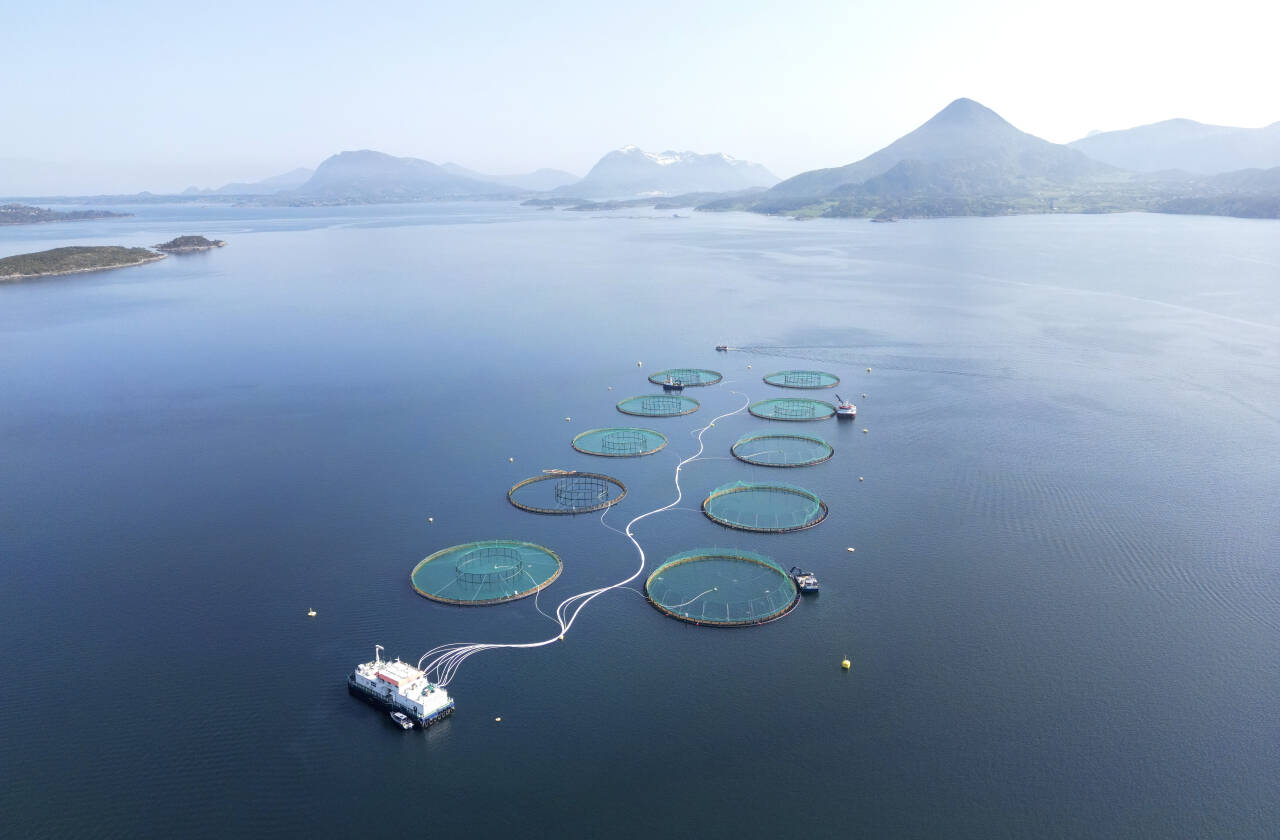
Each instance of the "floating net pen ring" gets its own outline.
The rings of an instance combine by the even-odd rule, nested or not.
[[[545,514],[571,514],[592,512],[609,507],[620,501],[626,495],[627,489],[621,481],[608,475],[586,472],[554,470],[543,475],[531,477],[516,484],[507,493],[510,503],[523,510]]]
[[[651,383],[660,385],[666,383],[669,379],[687,387],[709,386],[719,383],[723,377],[721,373],[713,370],[696,368],[673,368],[656,372],[647,378]]]
[[[665,447],[668,441],[664,435],[652,430],[633,427],[609,427],[589,430],[576,435],[570,443],[574,449],[585,454],[609,457],[636,457],[655,453]]]
[[[698,410],[700,403],[689,397],[673,394],[653,394],[633,397],[620,401],[616,406],[618,411],[624,414],[649,417],[669,417],[686,415]]]
[[[653,606],[667,616],[701,626],[736,627],[761,625],[785,616],[797,605],[800,596],[798,589],[788,573],[778,563],[763,555],[739,549],[695,549],[670,557],[649,576],[645,584],[645,596]]]
[[[823,371],[811,370],[785,370],[769,374],[763,377],[763,381],[767,384],[779,387],[801,389],[819,389],[832,388],[840,383],[840,378],[834,374]]]
[[[751,404],[747,409],[751,415],[764,419],[791,421],[818,421],[827,419],[835,415],[836,407],[830,403],[816,399],[780,397],[759,401]]]
[[[562,562],[554,552],[540,545],[516,540],[486,540],[454,546],[437,551],[417,564],[410,574],[411,586],[417,594],[434,601],[463,606],[483,606],[519,599],[536,593],[556,580],[562,571]]]
[[[809,466],[825,462],[834,456],[834,448],[822,438],[810,435],[782,433],[746,435],[731,446],[731,454],[740,461],[759,466],[790,468]]]
[[[828,514],[828,507],[815,493],[803,488],[781,483],[747,482],[738,481],[715,488],[702,503],[702,510],[709,519],[722,525],[740,530],[767,533],[782,533],[810,528],[822,522]]]

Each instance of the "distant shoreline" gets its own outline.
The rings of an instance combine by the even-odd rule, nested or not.
[[[133,262],[84,268],[57,270],[28,274],[22,274],[0,275],[0,283],[15,283],[30,279],[43,277],[60,276],[133,267],[165,259],[167,255],[163,254],[157,254],[150,257],[140,259]]]
[[[52,219],[36,219],[24,221],[0,221],[0,226],[9,227],[42,224],[55,224],[94,221],[100,221],[106,219],[131,217],[135,214],[113,213],[109,215],[97,216],[89,216],[60,219],[56,218]]]
[[[17,203],[0,203],[0,225],[7,226],[59,222],[88,221],[126,217],[132,214],[103,210],[86,210],[60,211],[49,208]]]

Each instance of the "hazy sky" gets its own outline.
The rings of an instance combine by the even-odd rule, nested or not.
[[[552,166],[582,174],[606,151],[631,142],[649,150],[721,151],[765,164],[779,176],[854,161],[920,124],[954,98],[968,96],[996,110],[1019,128],[1053,141],[1180,116],[1213,123],[1258,126],[1280,120],[1275,44],[1280,5],[1264,2],[1162,3],[1092,2],[804,2],[465,2],[224,2],[220,3],[0,1],[0,195],[30,192],[33,179],[51,191],[162,190],[255,179],[317,162],[341,149],[371,148],[501,174]]]

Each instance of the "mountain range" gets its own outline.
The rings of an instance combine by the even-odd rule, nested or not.
[[[445,163],[440,167],[451,174],[483,182],[498,184],[519,191],[548,191],[578,181],[580,177],[564,171],[550,168],[542,168],[530,173],[510,175],[489,175],[473,171],[453,163]]]
[[[924,186],[921,180],[957,178],[963,172],[978,173],[984,184],[1003,189],[1015,188],[1025,181],[1062,181],[1106,173],[1110,168],[1086,157],[1083,153],[1021,132],[990,109],[970,99],[957,99],[923,125],[868,157],[842,167],[805,172],[779,183],[769,194],[778,197],[804,197],[825,195],[879,179],[868,188],[881,192]]]
[[[345,151],[324,160],[306,180],[288,189],[273,191],[270,199],[289,203],[365,203],[414,201],[447,198],[504,197],[541,193],[576,198],[632,198],[643,195],[658,196],[733,192],[775,184],[778,179],[762,166],[725,155],[688,152],[649,153],[631,146],[606,154],[583,179],[552,168],[522,175],[490,176],[450,163],[440,165],[414,158],[396,157],[372,150]],[[261,184],[245,185],[256,190]]]
[[[727,193],[773,185],[779,180],[761,165],[719,154],[700,154],[693,152],[647,153],[633,145],[606,154],[583,179],[563,171],[548,168],[520,175],[492,176],[451,163],[440,165],[412,157],[397,157],[373,150],[345,151],[327,158],[314,170],[301,169],[259,182],[228,184],[216,190],[187,189],[186,196],[259,196],[273,203],[363,203],[415,201],[448,198],[501,197],[542,193],[580,199]]]
[[[781,181],[763,166],[719,153],[671,152],[652,153],[631,145],[606,153],[581,180],[560,170],[544,169],[521,175],[491,176],[451,163],[442,164],[370,150],[345,151],[325,159],[314,171],[302,168],[257,182],[234,182],[214,190],[187,189],[182,198],[240,198],[271,204],[354,204],[476,198],[526,198],[528,204],[595,210],[646,203],[812,216],[912,217],[1057,212],[1153,211],[1280,218],[1280,123],[1257,129],[1205,125],[1188,120],[1171,120],[1126,130],[1094,134],[1066,145],[1052,143],[1022,131],[985,106],[965,98],[955,100],[916,129],[870,155],[842,166],[812,170]],[[140,195],[83,197],[87,203],[142,203],[174,197]]]
[[[1186,119],[1173,119],[1129,129],[1091,134],[1068,145],[1096,160],[1136,172],[1157,172],[1165,170],[1181,170],[1189,173],[1215,174],[1251,168],[1266,169],[1280,166],[1280,121],[1261,128],[1245,128],[1209,125]]]
[[[913,131],[871,155],[841,167],[809,171],[787,179],[758,196],[726,198],[704,204],[700,210],[736,209],[802,215],[887,217],[981,215],[1045,212],[1108,212],[1134,210],[1273,216],[1280,170],[1246,170],[1209,177],[1178,171],[1155,174],[1130,171],[1093,158],[1074,146],[1055,144],[1019,130],[990,109],[970,99],[958,99]]]
[[[507,195],[517,191],[503,185],[455,174],[434,163],[412,157],[396,157],[372,150],[343,151],[324,160],[307,181],[294,189],[277,197],[329,202],[399,202],[441,198]]]
[[[297,168],[289,172],[254,182],[232,182],[216,189],[202,189],[192,186],[183,191],[182,195],[216,195],[220,196],[237,195],[269,195],[299,187],[313,175],[314,171],[308,168]]]
[[[643,195],[672,195],[702,192],[730,192],[756,187],[768,187],[777,183],[779,179],[761,165],[719,153],[710,154],[668,151],[655,154],[631,145],[608,153],[601,158],[582,180],[556,188],[555,192],[562,195],[586,198],[628,198]]]

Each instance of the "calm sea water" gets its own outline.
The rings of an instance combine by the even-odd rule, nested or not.
[[[1280,234],[1275,222],[1135,215],[937,220],[884,225],[723,215],[592,215],[483,204],[305,210],[143,207],[132,220],[0,229],[0,255],[76,243],[151,244],[185,232],[226,238],[227,249],[126,270],[0,287],[0,812],[6,837],[325,835],[397,830],[475,837],[1273,837],[1280,819]],[[835,459],[802,471],[753,468],[726,457],[742,433],[792,427],[737,415],[708,431],[709,459],[684,468],[685,504],[636,528],[651,559],[703,545],[749,548],[817,571],[824,589],[779,623],[739,631],[698,628],[664,618],[629,589],[596,600],[561,645],[472,657],[450,687],[459,712],[429,732],[405,734],[345,692],[345,674],[379,643],[406,660],[447,641],[531,641],[556,631],[530,600],[486,608],[453,608],[420,599],[407,584],[412,565],[438,548],[480,538],[522,538],[554,548],[565,568],[539,605],[632,574],[636,553],[595,517],[540,517],[510,507],[505,489],[547,467],[606,469],[631,490],[606,521],[615,525],[673,498],[672,467],[695,448],[688,432],[744,400],[780,395],[759,377],[788,366],[831,369],[860,407],[856,424],[804,424],[836,446]],[[623,420],[612,404],[650,389],[643,375],[666,366],[707,366],[726,373],[693,416],[651,421],[672,443],[654,457],[605,462],[571,450],[573,433]],[[781,474],[827,500],[830,518],[802,533],[760,536],[720,529],[696,510],[706,492],[724,481]]]

